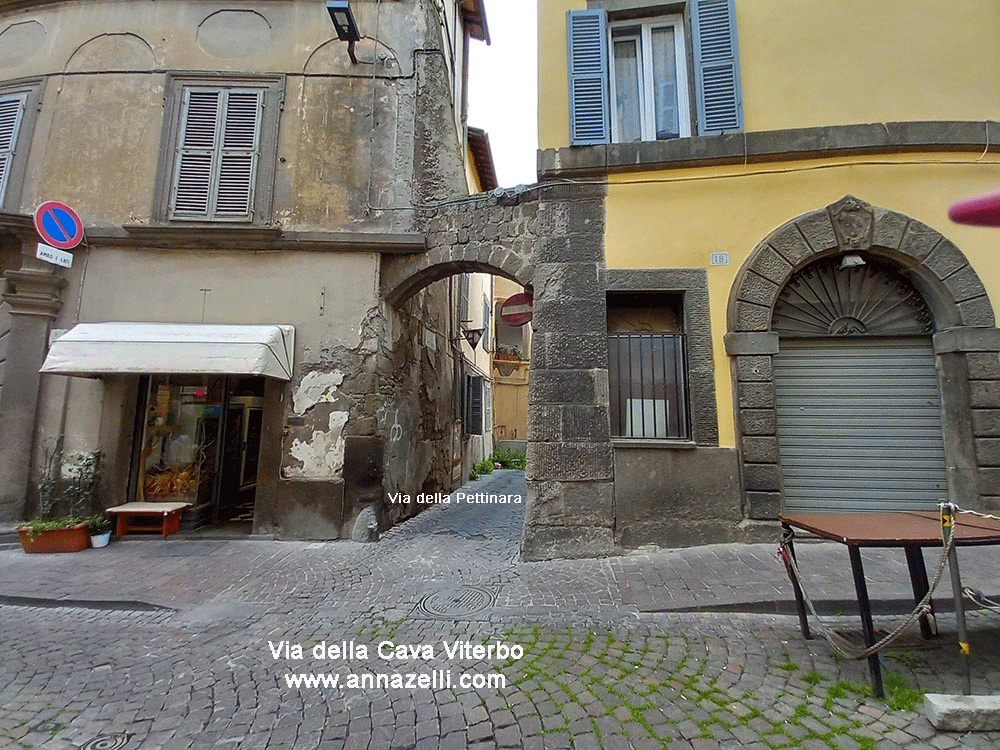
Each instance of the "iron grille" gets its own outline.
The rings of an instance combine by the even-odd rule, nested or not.
[[[654,334],[616,333],[608,335],[611,430],[614,437],[631,438],[686,439],[690,436],[688,405],[684,334]]]

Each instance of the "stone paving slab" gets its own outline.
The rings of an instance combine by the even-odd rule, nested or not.
[[[940,613],[941,638],[884,656],[890,699],[871,699],[863,664],[836,657],[824,640],[802,640],[796,617],[761,613],[676,611],[688,606],[766,604],[791,600],[791,589],[770,545],[725,545],[679,550],[654,550],[608,559],[520,563],[516,554],[523,507],[437,506],[388,532],[378,544],[237,541],[206,545],[193,538],[128,540],[70,555],[24,555],[20,550],[0,551],[0,596],[108,602],[143,602],[169,608],[147,611],[124,607],[26,606],[0,603],[0,748],[259,748],[752,748],[983,748],[1000,746],[1000,733],[939,733],[916,710],[921,692],[958,692],[963,679],[953,616]],[[819,599],[854,601],[845,549],[830,543],[800,545],[800,563]],[[973,692],[1000,695],[1000,617],[991,613],[970,614]],[[902,604],[911,596],[904,558],[878,551],[864,554],[873,597]],[[451,685],[350,687],[347,679],[375,675],[451,675]],[[430,594],[442,607],[467,605],[470,588],[494,593],[493,605],[445,618],[425,616],[418,607]],[[988,591],[996,588],[1000,558],[962,553],[962,573]],[[499,471],[468,486],[469,491],[508,494],[523,486],[523,473]],[[479,655],[475,645],[520,646],[521,658]],[[300,675],[337,677],[338,685],[288,684]],[[857,617],[832,617],[838,627],[857,628]],[[876,624],[890,629],[900,618],[882,615]],[[457,641],[474,651],[448,656]],[[383,641],[393,644],[386,659],[376,650]],[[459,686],[462,674],[483,684]],[[329,650],[350,643],[344,656]]]

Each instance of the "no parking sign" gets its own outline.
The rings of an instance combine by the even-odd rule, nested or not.
[[[57,201],[46,201],[37,208],[34,217],[35,228],[44,242],[52,247],[62,250],[68,250],[80,244],[83,238],[83,226],[81,220],[74,210],[67,205]]]

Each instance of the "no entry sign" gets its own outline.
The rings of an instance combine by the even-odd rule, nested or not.
[[[502,321],[511,326],[521,326],[532,320],[533,314],[533,298],[531,294],[525,293],[520,293],[512,296],[505,301],[502,306],[500,316]]]
[[[83,225],[75,211],[65,204],[57,201],[46,201],[37,208],[34,217],[35,228],[39,235],[46,244],[62,250],[68,250],[78,245],[83,240]]]

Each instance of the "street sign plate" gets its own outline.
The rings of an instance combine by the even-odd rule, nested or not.
[[[525,293],[520,293],[512,296],[505,301],[502,306],[500,316],[502,321],[511,326],[521,326],[532,320],[533,314],[533,298],[531,294]]]
[[[37,208],[34,217],[35,228],[42,240],[50,246],[63,250],[68,250],[78,245],[83,240],[83,226],[81,220],[74,210],[67,205],[57,201],[46,201]]]
[[[53,264],[68,268],[72,266],[73,256],[72,254],[51,246],[44,243],[37,243],[36,254],[37,258]]]

